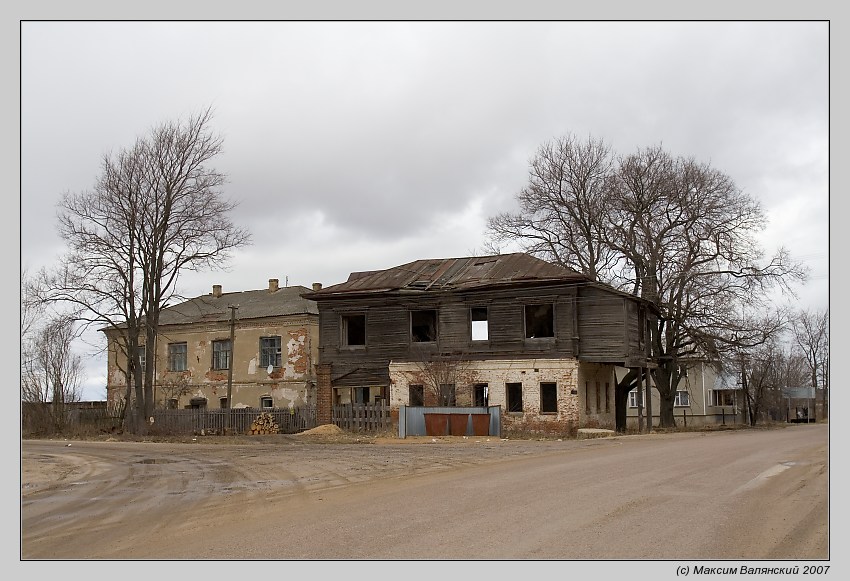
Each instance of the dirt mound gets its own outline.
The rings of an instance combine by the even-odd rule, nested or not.
[[[298,435],[340,435],[344,433],[342,429],[337,426],[330,424],[324,424],[297,434]]]

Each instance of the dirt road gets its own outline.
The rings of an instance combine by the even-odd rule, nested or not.
[[[577,441],[505,441],[495,438],[394,440],[341,443],[314,442],[294,436],[261,437],[245,443],[212,444],[202,439],[195,443],[77,442],[30,440],[22,442],[21,523],[21,559],[756,559],[828,559],[828,425],[799,425],[782,429],[648,435]]]

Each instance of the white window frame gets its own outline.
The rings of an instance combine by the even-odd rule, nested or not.
[[[634,409],[638,408],[638,402],[640,401],[642,405],[643,395],[643,390],[638,391],[638,388],[633,388],[629,393],[629,401],[628,399],[629,408],[634,408]],[[638,397],[638,393],[640,393],[640,397]]]

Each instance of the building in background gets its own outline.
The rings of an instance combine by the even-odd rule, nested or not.
[[[154,365],[154,399],[157,407],[182,408],[227,407],[228,368],[232,360],[232,408],[290,408],[315,405],[315,368],[318,344],[318,311],[315,302],[301,297],[309,289],[303,286],[279,287],[278,279],[270,279],[267,289],[224,293],[220,285],[214,285],[212,292],[164,309],[161,314],[159,332],[155,345],[144,345],[139,348],[143,366]],[[108,342],[108,368],[107,401],[115,403],[126,396],[126,382],[123,366],[127,364],[116,332],[104,329]],[[235,307],[234,339],[231,344],[231,307]]]

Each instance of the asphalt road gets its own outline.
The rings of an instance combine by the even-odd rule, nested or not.
[[[169,560],[424,559],[546,560],[829,559],[828,462],[829,426],[819,424],[773,429],[648,435],[577,441],[426,440],[360,444],[303,444],[292,438],[230,445],[117,442],[71,442],[34,440],[22,441],[21,559]]]

